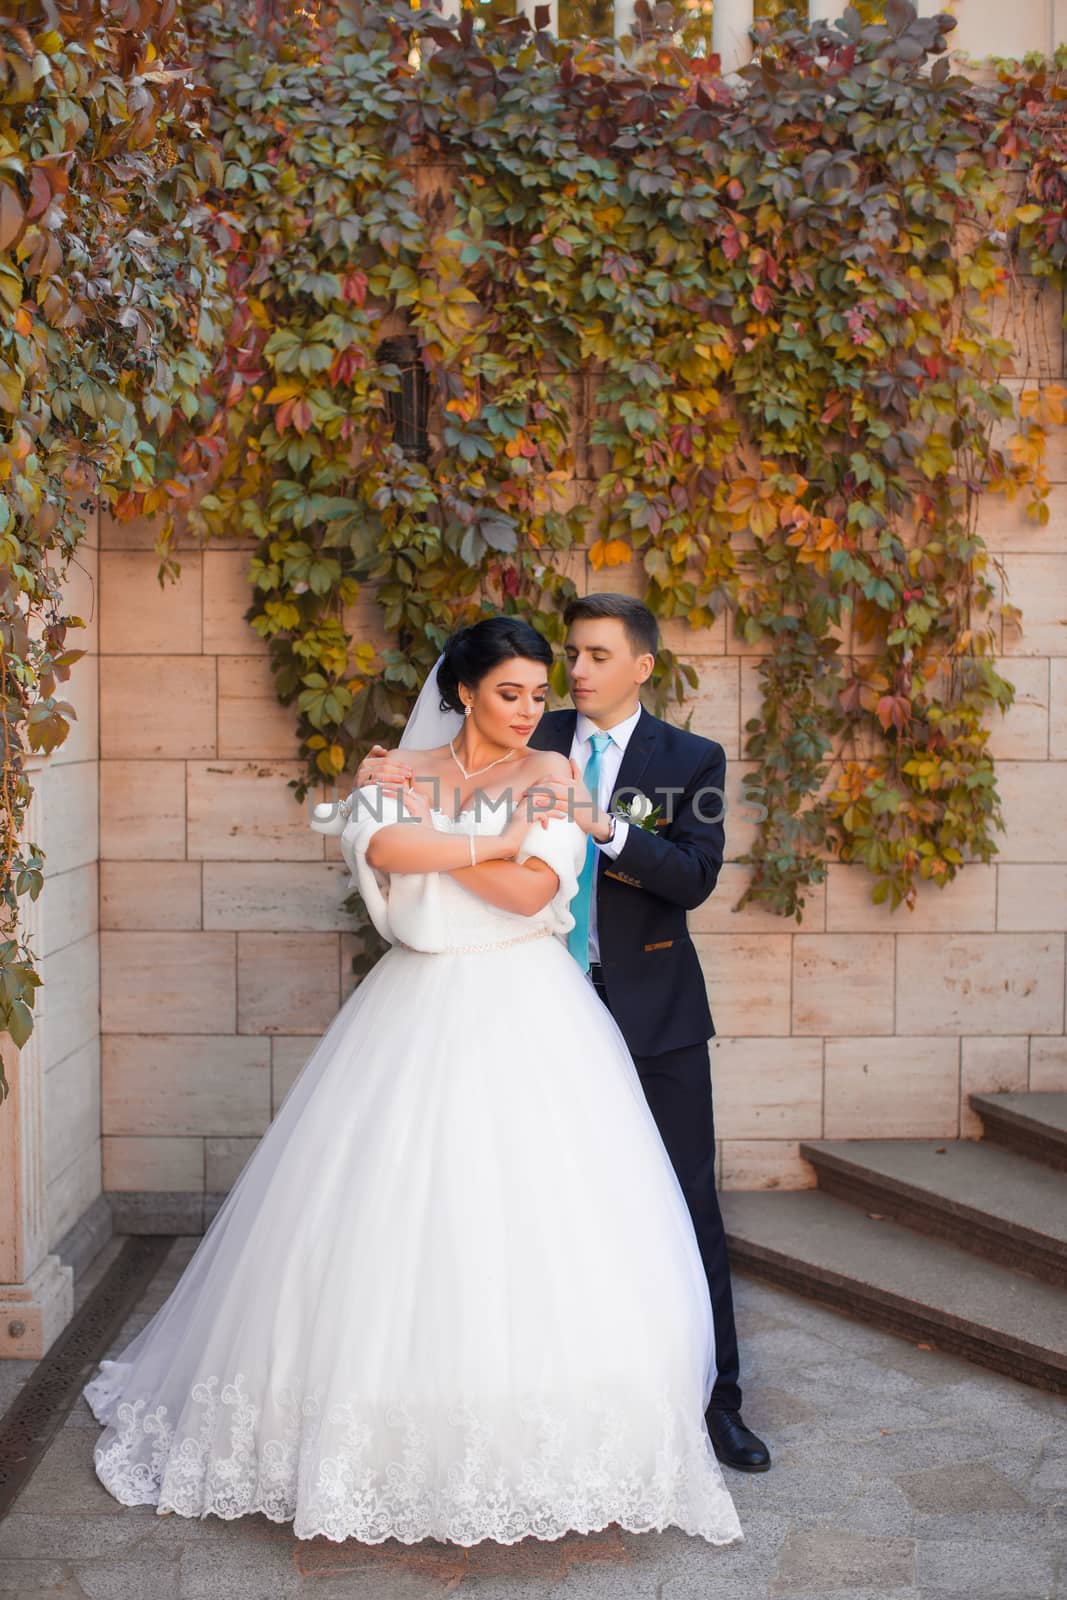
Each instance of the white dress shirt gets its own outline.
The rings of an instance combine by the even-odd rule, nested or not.
[[[583,772],[592,755],[591,735],[597,732],[609,733],[612,741],[603,751],[601,758],[597,799],[599,806],[606,811],[617,784],[624,754],[630,738],[640,718],[642,709],[640,705],[633,714],[611,728],[599,728],[584,712],[578,712],[570,756]],[[597,848],[610,858],[616,858],[624,846],[630,824],[618,818],[613,841],[602,843],[596,841]],[[599,951],[596,890],[595,883],[591,900],[589,930],[589,954],[591,964],[600,960]]]

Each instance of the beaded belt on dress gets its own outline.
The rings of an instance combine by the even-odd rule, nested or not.
[[[480,944],[452,947],[438,951],[425,951],[409,945],[398,939],[394,941],[400,948],[420,954],[442,954],[477,953],[500,949],[552,935],[553,931],[550,927],[543,926],[508,939]]]

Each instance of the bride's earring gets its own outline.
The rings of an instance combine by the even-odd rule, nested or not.
[[[472,708],[469,703],[465,705],[464,715],[466,719],[470,716],[472,712]]]

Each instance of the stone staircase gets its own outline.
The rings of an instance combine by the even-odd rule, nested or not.
[[[985,1127],[983,1141],[870,1141],[802,1143],[800,1152],[816,1168],[818,1189],[802,1191],[728,1192],[722,1198],[732,1264],[912,1340],[936,1345],[1045,1390],[1067,1391],[1067,1094],[973,1094],[969,1101]]]

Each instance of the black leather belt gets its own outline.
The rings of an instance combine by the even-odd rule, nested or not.
[[[590,979],[595,983],[603,983],[603,968],[601,963],[590,963],[589,970]]]

